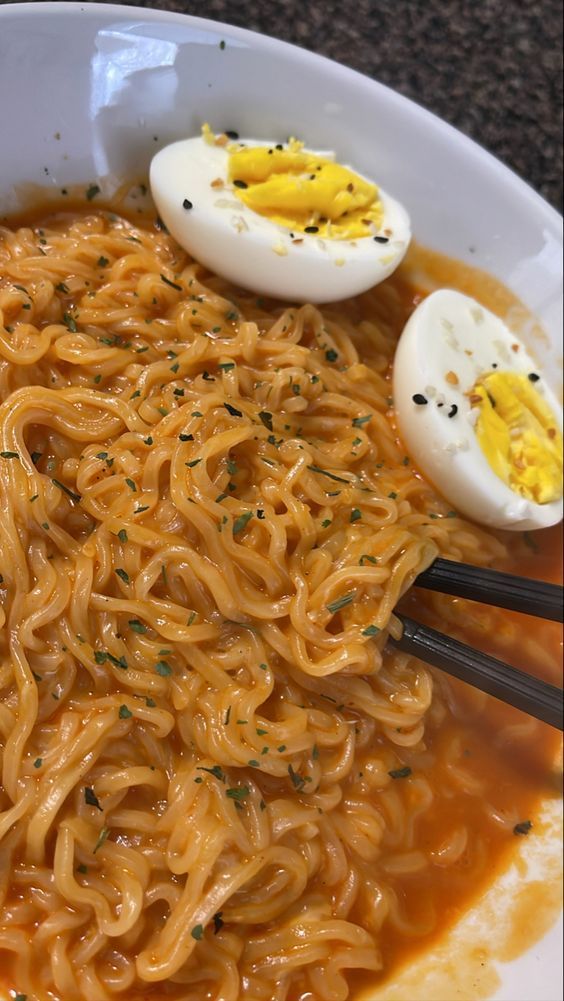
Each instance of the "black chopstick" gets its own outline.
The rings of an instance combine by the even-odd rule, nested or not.
[[[563,693],[561,689],[502,662],[439,632],[401,615],[403,634],[400,640],[389,638],[388,642],[395,647],[418,658],[531,715],[559,729],[563,730]]]
[[[470,599],[556,621],[562,622],[564,609],[563,590],[560,586],[486,568],[478,567],[441,558],[437,558],[429,568],[417,576],[415,586]]]

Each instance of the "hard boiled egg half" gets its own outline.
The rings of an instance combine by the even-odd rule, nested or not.
[[[451,290],[439,290],[426,298],[411,315],[398,344],[394,365],[394,399],[400,433],[416,465],[450,503],[470,519],[494,527],[525,531],[550,526],[562,519],[562,434],[561,409],[545,378],[523,344],[500,319],[471,298]]]
[[[301,142],[273,143],[248,139],[240,141],[232,133],[215,136],[206,125],[201,136],[169,144],[153,157],[150,172],[151,192],[162,220],[180,245],[207,267],[242,287],[274,297],[306,302],[328,302],[356,295],[387,278],[402,260],[410,241],[410,221],[404,208],[367,178],[336,162],[332,156],[305,149]]]

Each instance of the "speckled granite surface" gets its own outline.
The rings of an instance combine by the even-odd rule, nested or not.
[[[133,5],[173,10],[222,21],[275,36],[333,58],[375,78],[414,99],[470,135],[514,169],[557,207],[562,207],[562,0],[138,0]]]
[[[340,0],[144,0],[136,0],[136,5],[168,9],[224,21],[284,39],[347,64],[413,98],[471,136],[514,169],[557,207],[562,207],[562,0]]]

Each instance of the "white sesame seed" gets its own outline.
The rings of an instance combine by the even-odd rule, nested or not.
[[[240,210],[241,204],[237,201],[231,199],[225,198],[219,198],[213,202],[215,207],[222,208]]]
[[[510,363],[511,359],[510,354],[506,345],[503,341],[497,339],[493,341],[493,345],[497,352],[499,358],[506,363]]]
[[[245,219],[241,216],[233,216],[230,221],[232,226],[236,231],[240,233],[248,230],[249,228],[248,224]]]

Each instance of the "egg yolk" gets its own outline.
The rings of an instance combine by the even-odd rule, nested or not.
[[[562,436],[558,429],[555,415],[527,376],[509,372],[491,372],[482,378],[469,394],[472,404],[481,407],[475,430],[481,448],[491,468],[515,492],[528,500],[541,504],[553,502],[562,496]]]
[[[314,233],[325,239],[353,240],[376,235],[382,223],[383,211],[377,186],[367,181],[346,167],[304,150],[301,143],[291,140],[287,147],[234,147],[229,149],[229,180],[234,186],[234,192],[240,200],[252,210],[295,233]]]

